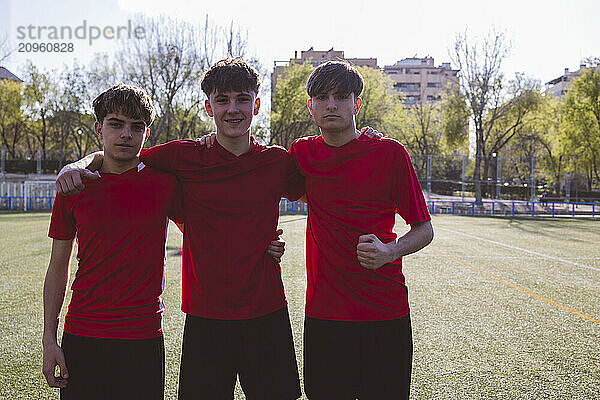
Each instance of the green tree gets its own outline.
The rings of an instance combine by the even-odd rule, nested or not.
[[[42,158],[46,160],[46,153],[51,139],[51,118],[53,117],[56,97],[57,87],[47,73],[40,72],[36,66],[29,61],[25,69],[25,75],[23,87],[23,94],[25,106],[25,112],[29,121],[28,134],[26,138],[27,146],[31,157],[37,148],[42,150]]]
[[[0,139],[3,147],[7,149],[8,153],[14,158],[24,138],[24,122],[21,108],[23,101],[21,93],[21,87],[20,83],[9,80],[0,80]]]
[[[537,165],[536,170],[541,172],[540,179],[548,183],[550,194],[558,198],[561,194],[561,178],[567,165],[567,156],[563,148],[560,144],[558,132],[562,123],[561,103],[557,99],[550,96],[540,96],[538,106],[527,117],[520,132],[503,152],[521,158],[526,165],[521,166],[521,170],[525,173],[530,174],[530,157],[535,157]]]
[[[531,130],[536,136],[538,142],[544,149],[542,161],[542,167],[546,170],[551,172],[548,179],[552,189],[553,195],[557,197],[561,196],[561,178],[566,166],[567,156],[563,148],[560,144],[559,135],[560,127],[562,123],[561,103],[554,98],[547,96],[542,97],[540,105],[532,117],[532,127],[536,128]]]
[[[278,144],[286,148],[290,147],[292,142],[297,138],[314,134],[318,131],[312,122],[312,117],[309,112],[307,106],[308,97],[305,86],[308,78],[314,68],[310,63],[298,64],[291,63],[284,71],[283,75],[278,78],[275,92],[272,95],[272,103],[269,144]]]
[[[592,190],[594,182],[600,182],[599,168],[600,164],[600,76],[598,60],[591,60],[592,65],[583,72],[578,78],[573,81],[572,87],[569,91],[563,105],[564,117],[560,132],[560,140],[566,151],[576,156],[577,162],[584,171],[587,183],[587,189]]]
[[[455,85],[450,85],[445,89],[440,106],[441,129],[444,134],[443,141],[445,149],[452,151],[467,151],[466,146],[468,143],[468,123],[470,115],[466,97],[461,91],[459,86]]]
[[[426,101],[424,102],[419,102],[409,107],[403,108],[405,116],[402,126],[402,135],[399,139],[411,154],[427,155],[441,154],[443,133],[441,119],[441,105],[433,101]]]
[[[61,75],[61,86],[57,93],[57,100],[54,113],[53,122],[57,128],[54,140],[53,146],[59,153],[59,167],[62,167],[64,160],[72,158],[67,156],[70,152],[79,159],[90,152],[101,148],[101,142],[93,130],[94,118],[91,107],[92,99],[95,94],[90,89],[90,75],[87,69],[75,62],[72,68],[65,67]]]
[[[390,78],[385,75],[381,70],[362,66],[364,67],[356,67],[363,77],[364,81],[364,88],[361,96],[363,100],[363,105],[360,111],[356,117],[356,125],[359,129],[366,126],[370,126],[385,134],[387,136],[402,140],[405,132],[406,111],[402,103],[402,96],[395,93],[393,89],[393,84]]]
[[[498,117],[494,124],[489,123],[490,129],[486,132],[484,141],[486,145],[482,154],[483,167],[482,182],[490,181],[495,183],[497,179],[497,163],[506,146],[516,138],[532,141],[536,136],[537,130],[534,123],[534,114],[540,105],[542,97],[537,81],[526,77],[522,74],[516,74],[515,79],[508,84],[507,93],[509,100],[501,105],[502,111],[498,113]],[[526,163],[531,176],[531,158],[537,156],[532,143],[529,144],[530,151]],[[486,187],[483,193],[487,194],[490,188]]]
[[[310,74],[315,69],[310,63],[292,64],[285,68],[284,75],[278,78],[276,91],[273,96],[270,131],[270,143],[281,145],[288,148],[295,139],[301,137],[319,133],[306,106],[308,98],[306,91],[306,83]],[[402,136],[405,113],[400,97],[393,93],[392,81],[379,70],[367,67],[357,67],[364,80],[364,88],[362,93],[363,105],[356,118],[356,127],[370,126],[391,137],[398,138]]]

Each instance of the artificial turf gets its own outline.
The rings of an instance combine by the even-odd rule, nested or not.
[[[433,219],[435,238],[432,244],[420,252],[404,259],[404,270],[408,285],[415,347],[411,399],[600,399],[600,220],[587,218],[501,218],[436,215]],[[41,372],[42,296],[43,278],[49,257],[51,240],[47,236],[49,213],[1,213],[0,218],[0,320],[1,399],[57,399],[59,391],[47,388]],[[184,317],[180,309],[180,289],[181,235],[173,225],[169,231],[164,321],[167,368],[165,399],[176,399],[181,339]],[[300,371],[302,375],[302,333],[305,286],[304,249],[305,215],[281,216],[280,223],[287,243],[282,268]],[[400,234],[407,229],[399,218],[396,227]],[[245,398],[237,386],[236,399]],[[73,259],[72,274],[77,267]]]

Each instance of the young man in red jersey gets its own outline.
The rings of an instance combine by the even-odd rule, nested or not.
[[[84,191],[74,196],[56,196],[48,235],[53,239],[51,257],[44,285],[43,371],[49,386],[61,388],[61,399],[162,399],[164,395],[164,343],[161,316],[164,306],[160,297],[164,287],[165,245],[168,217],[177,214],[178,183],[175,177],[146,166],[139,161],[139,154],[155,115],[151,99],[142,88],[117,84],[101,94],[93,102],[96,119],[94,130],[103,143],[104,159],[99,178],[88,183]],[[72,296],[66,316],[61,347],[57,342],[58,317],[63,303],[69,276],[69,264],[75,237],[77,239],[79,264],[72,286]],[[55,368],[58,364],[61,374],[55,377]]]
[[[258,73],[241,59],[227,59],[219,62],[206,72],[201,86],[208,98],[205,107],[217,126],[216,145],[207,150],[200,142],[189,140],[174,141],[142,152],[141,158],[144,163],[173,173],[181,180],[183,191],[183,206],[182,217],[185,224],[183,252],[182,309],[186,314],[180,374],[179,399],[232,399],[237,375],[247,397],[251,399],[295,399],[300,397],[300,385],[291,330],[279,263],[267,254],[267,247],[276,232],[280,197],[295,200],[304,193],[304,182],[288,153],[282,147],[261,145],[250,135],[250,125],[260,106],[259,92],[260,80]],[[67,192],[78,189],[80,176],[89,172],[74,169],[58,178],[57,185]]]
[[[408,399],[412,361],[412,337],[406,283],[402,270],[402,256],[418,251],[432,241],[433,233],[426,204],[409,156],[403,146],[393,139],[364,137],[356,129],[354,117],[360,111],[363,80],[357,70],[346,62],[328,62],[316,68],[307,81],[308,107],[322,135],[297,139],[289,149],[305,179],[308,214],[306,241],[307,283],[306,314],[304,336],[304,378],[306,394],[310,400],[361,399]],[[393,231],[396,212],[411,226],[410,231],[398,239]]]

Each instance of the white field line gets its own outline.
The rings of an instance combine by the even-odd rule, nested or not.
[[[443,230],[475,239],[497,245],[509,248],[531,254],[548,259],[562,262],[580,267],[589,269],[594,270],[600,272],[600,269],[584,264],[572,261],[571,260],[529,250],[496,241],[491,240],[482,238],[477,236],[437,226],[436,225],[435,229]]]
[[[429,253],[424,250],[422,252],[410,254],[410,255],[404,257],[416,258],[420,257],[422,258],[431,257],[435,257],[444,258],[445,256]],[[533,255],[511,256],[503,256],[502,259],[520,260],[524,260],[533,259],[537,257]],[[497,259],[497,256],[489,255],[490,256],[482,255],[467,255],[465,254],[461,257],[472,259]],[[564,260],[585,260],[600,261],[600,257],[568,257]]]

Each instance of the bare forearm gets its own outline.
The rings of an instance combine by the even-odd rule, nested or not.
[[[67,273],[61,273],[57,268],[53,268],[50,266],[47,273],[44,285],[44,324],[43,343],[48,344],[56,343],[57,339],[58,319],[65,297],[67,282]]]
[[[56,343],[57,339],[58,319],[64,300],[68,281],[69,269],[69,263],[72,249],[73,241],[65,241],[53,240],[52,253],[44,284],[43,296],[44,300],[44,323],[43,344],[50,344]]]
[[[69,164],[65,165],[61,170],[59,174],[65,171],[79,168],[83,169],[87,169],[91,171],[96,171],[100,169],[102,165],[104,156],[103,151],[99,151],[88,155],[79,160]]]
[[[64,285],[58,283],[57,279],[49,279],[48,274],[44,286],[44,321],[43,344],[49,344],[56,343],[57,340],[58,318],[63,304],[66,291],[66,280]]]
[[[430,221],[411,224],[411,229],[406,234],[396,240],[393,250],[395,259],[417,252],[428,245],[432,240],[434,235],[433,228]]]

